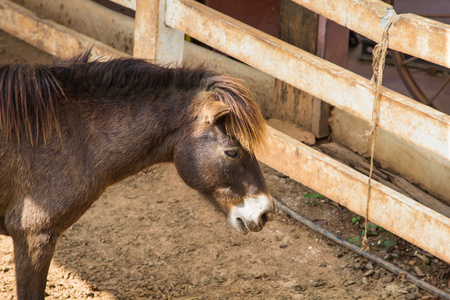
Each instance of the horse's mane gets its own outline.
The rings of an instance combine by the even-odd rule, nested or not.
[[[259,148],[264,146],[266,140],[267,128],[259,107],[251,97],[246,88],[236,79],[223,75],[216,74],[206,79],[207,83],[206,90],[213,91],[218,101],[222,102],[230,107],[231,111],[226,120],[226,130],[228,135],[235,137],[246,150],[252,153],[254,149]]]
[[[59,125],[56,108],[56,103],[63,94],[63,92],[59,82],[49,68],[23,65],[4,65],[0,67],[0,133],[4,133],[8,136],[15,134],[19,137],[24,134],[29,137],[31,141],[42,133],[44,140],[50,134],[53,128],[59,129]],[[35,127],[40,129],[35,132]]]
[[[90,51],[88,50],[69,60],[55,61],[52,65],[44,66],[10,65],[0,65],[0,134],[23,136],[27,136],[31,142],[38,139],[41,133],[45,141],[55,130],[59,133],[59,128],[58,108],[61,101],[76,101],[73,96],[87,95],[98,96],[108,98],[127,97],[160,89],[206,90],[215,94],[217,99],[231,107],[231,112],[226,122],[227,133],[235,137],[245,149],[252,152],[255,147],[262,145],[266,132],[266,126],[258,106],[251,98],[245,88],[235,79],[206,70],[202,67],[196,68],[169,68],[152,64],[146,61],[132,58],[117,58],[105,62],[99,61],[88,62]]]

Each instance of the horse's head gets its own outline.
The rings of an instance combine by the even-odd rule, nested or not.
[[[271,218],[274,208],[273,201],[269,193],[257,161],[253,154],[253,149],[265,136],[266,132],[265,123],[258,107],[236,83],[230,80],[237,89],[230,89],[224,92],[223,88],[216,86],[197,95],[199,102],[195,113],[196,117],[192,124],[187,130],[186,138],[176,146],[174,161],[179,174],[188,185],[197,190],[213,197],[220,208],[227,213],[229,224],[242,233],[261,230],[267,221]]]

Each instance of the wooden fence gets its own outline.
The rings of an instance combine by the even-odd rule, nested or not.
[[[374,87],[364,78],[266,34],[191,0],[113,0],[119,4],[136,11],[134,42],[134,55],[160,62],[181,62],[184,42],[183,37],[187,34],[243,62],[267,73],[362,119],[370,122],[373,104]],[[270,128],[270,149],[264,153],[256,153],[259,160],[363,216],[366,208],[367,177],[337,161],[275,130]],[[372,195],[369,210],[370,220],[438,257],[450,263],[450,219],[395,191],[377,182],[373,182]],[[382,87],[380,128],[450,161],[450,116],[423,105],[401,94]],[[56,23],[38,18],[34,13],[7,0],[0,0],[0,28],[54,55],[67,57],[78,53],[88,45],[94,45],[94,55],[116,56],[125,54]],[[390,32],[390,45],[394,49],[450,68],[450,26],[411,14],[399,15]],[[380,40],[387,18],[396,13],[392,7],[378,0],[338,0],[330,1],[308,0],[293,0],[299,4],[376,41]]]

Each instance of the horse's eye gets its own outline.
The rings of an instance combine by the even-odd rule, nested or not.
[[[235,150],[226,150],[225,153],[228,157],[232,158],[236,158],[238,156],[238,152]]]

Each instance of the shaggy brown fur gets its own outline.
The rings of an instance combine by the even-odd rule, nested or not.
[[[66,93],[81,95],[86,94],[112,98],[125,97],[165,88],[202,90],[213,92],[217,100],[227,104],[231,109],[226,125],[227,132],[236,138],[246,150],[253,152],[254,147],[263,146],[266,135],[266,128],[264,119],[257,104],[251,98],[247,90],[235,79],[200,68],[195,69],[183,68],[167,68],[149,63],[143,60],[127,58],[120,58],[104,62],[97,61],[88,62],[89,50],[79,56],[67,61],[59,61],[50,66],[44,66],[0,65],[0,131],[7,136],[15,135],[19,138],[26,137],[30,142],[38,141],[41,134],[44,142],[55,130],[59,135],[59,127],[58,110],[62,102],[64,107],[70,107],[70,103],[63,103],[69,101],[76,101],[80,97],[74,98],[66,97]]]
[[[0,234],[10,235],[13,239],[18,300],[43,300],[45,296],[46,277],[57,240],[61,234],[81,217],[84,213],[100,196],[107,187],[156,163],[173,162],[180,176],[187,185],[212,198],[227,215],[231,225],[242,233],[261,230],[273,211],[273,204],[257,162],[252,155],[253,149],[263,143],[266,129],[260,110],[242,86],[235,80],[204,69],[169,68],[130,58],[121,58],[103,62],[88,62],[89,50],[78,57],[46,66],[0,65]],[[250,209],[245,209],[245,199],[250,199]]]

